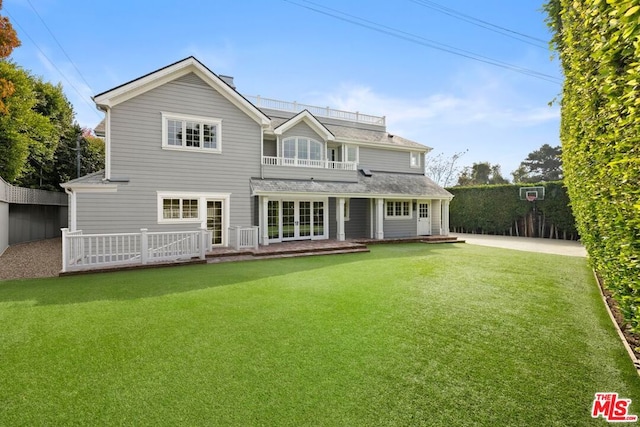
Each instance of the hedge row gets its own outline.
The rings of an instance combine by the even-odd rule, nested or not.
[[[565,77],[561,105],[561,136],[565,180],[581,237],[588,251],[593,266],[602,278],[605,286],[614,294],[634,330],[640,333],[640,6],[637,0],[551,0],[545,6],[549,16],[548,22],[554,33],[553,43],[560,57]]]
[[[560,181],[536,185],[545,187],[545,198],[535,203],[520,199],[519,191],[522,185],[490,185],[447,188],[455,196],[450,205],[450,226],[453,231],[487,234],[515,235],[531,237],[550,237],[568,239],[577,239],[578,235],[566,190]]]

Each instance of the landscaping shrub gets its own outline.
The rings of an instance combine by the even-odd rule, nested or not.
[[[636,0],[587,0],[581,1],[551,0],[544,6],[549,16],[547,21],[554,33],[553,44],[559,55],[565,77],[561,102],[562,108],[561,136],[565,181],[576,218],[577,227],[588,252],[593,266],[603,279],[605,287],[612,291],[635,331],[640,333],[640,43],[640,6]]]
[[[561,182],[535,184],[535,186],[545,186],[545,198],[534,203],[520,200],[519,191],[522,186],[518,184],[473,186],[469,187],[455,187],[447,189],[455,196],[450,205],[450,225],[453,231],[486,234],[492,234],[547,237],[569,239],[577,239],[578,235],[575,226],[573,216],[566,191]]]

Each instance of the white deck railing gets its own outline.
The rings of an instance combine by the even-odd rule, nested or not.
[[[351,121],[352,122],[362,123],[385,126],[386,121],[385,116],[377,116],[334,109],[327,107],[322,107],[292,102],[278,100],[256,96],[246,96],[256,107],[296,113],[307,110],[315,116]]]
[[[357,171],[357,164],[354,162],[341,162],[325,160],[312,160],[269,156],[263,156],[262,165],[279,166],[292,166],[297,167],[318,168],[340,170]]]
[[[230,246],[237,250],[242,249],[250,248],[257,249],[259,244],[259,227],[255,226],[242,227],[238,226],[234,226],[229,229],[230,242]]]
[[[94,234],[85,234],[81,231],[70,232],[65,227],[62,231],[62,272],[86,269],[93,269],[118,265],[131,264],[144,264],[155,262],[196,258],[205,259],[205,253],[211,249],[211,239],[210,232],[204,229],[196,231],[164,232],[149,232],[145,229],[141,229],[140,233]]]

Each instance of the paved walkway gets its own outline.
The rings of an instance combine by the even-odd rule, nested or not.
[[[455,236],[469,244],[495,247],[525,251],[534,252],[580,257],[587,257],[586,249],[578,242],[574,241],[548,239],[542,238],[535,238],[471,234],[463,233],[450,233],[450,235]]]

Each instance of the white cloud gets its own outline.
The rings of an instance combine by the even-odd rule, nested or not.
[[[386,116],[388,130],[434,148],[434,152],[442,152],[447,155],[469,150],[461,160],[464,165],[484,161],[502,164],[503,175],[507,177],[529,153],[545,143],[558,145],[559,107],[549,107],[543,93],[539,99],[531,99],[531,88],[520,89],[508,79],[502,80],[492,77],[479,78],[476,74],[476,82],[469,76],[463,81],[457,79],[456,84],[450,84],[451,89],[440,89],[410,97],[401,97],[380,93],[368,86],[355,84],[342,84],[335,90],[325,94],[316,94],[310,102],[319,105],[329,105],[334,108]]]

